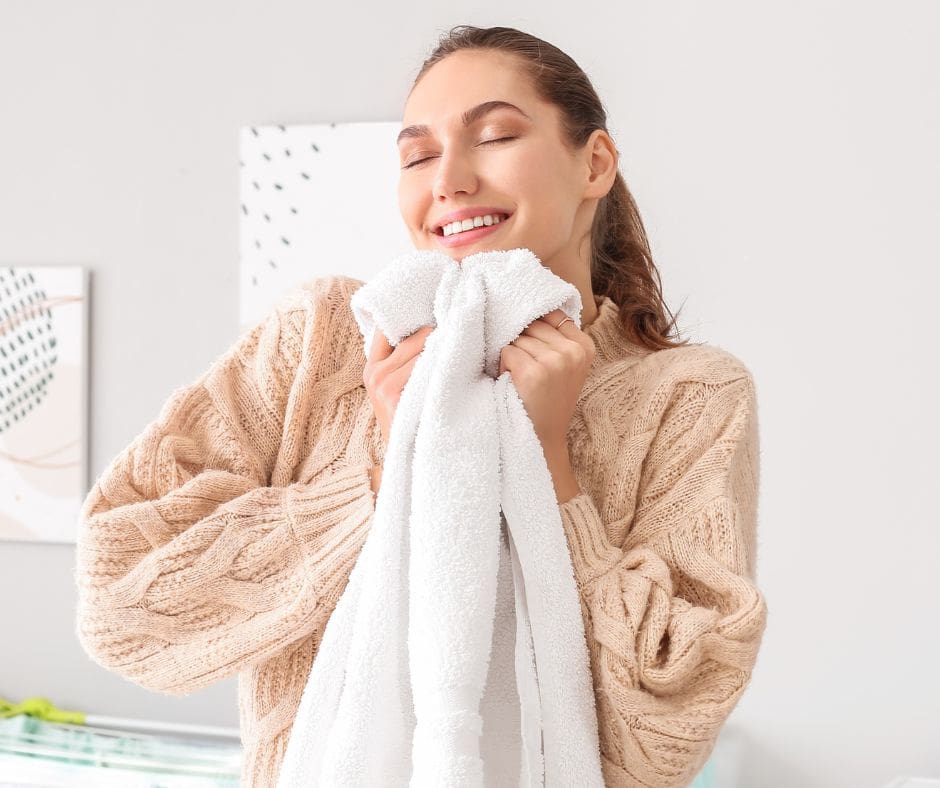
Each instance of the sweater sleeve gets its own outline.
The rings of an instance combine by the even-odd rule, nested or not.
[[[347,581],[365,539],[374,509],[368,464],[332,467],[294,483],[272,484],[272,470],[296,439],[298,412],[325,407],[315,399],[331,393],[312,371],[336,362],[320,356],[332,345],[321,334],[329,329],[328,313],[342,307],[332,278],[323,278],[302,303],[284,301],[244,335],[195,382],[174,392],[157,417],[100,475],[82,505],[77,542],[75,577],[78,593],[76,632],[83,649],[96,663],[147,689],[171,695],[187,695],[270,656],[325,624]]]
[[[749,373],[732,381],[678,385],[643,462],[634,519],[623,546],[612,543],[595,499],[585,491],[560,505],[586,618],[586,633],[592,660],[606,784],[613,786],[677,786],[689,784],[710,756],[720,729],[748,685],[766,623],[766,602],[755,581],[756,506],[759,468],[758,429],[754,383]]]

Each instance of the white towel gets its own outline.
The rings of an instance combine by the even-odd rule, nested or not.
[[[533,321],[558,307],[580,325],[580,291],[545,267],[530,249],[478,252],[458,262],[440,251],[414,250],[396,258],[353,294],[351,305],[368,353],[377,326],[394,346],[426,324],[434,326],[404,388],[391,423],[382,481],[369,534],[324,633],[292,727],[278,786],[568,786],[603,787],[592,680],[577,588],[554,488],[543,450],[508,371],[498,376],[500,352]],[[507,711],[497,698],[514,672],[520,729],[516,738],[494,735],[502,720],[484,718]],[[498,648],[497,588],[510,582],[516,629],[513,647]],[[491,734],[481,749],[484,728]]]

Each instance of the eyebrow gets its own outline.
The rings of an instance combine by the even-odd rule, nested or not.
[[[504,100],[491,100],[479,104],[462,113],[461,120],[464,128],[475,122],[488,113],[498,109],[510,109],[531,120],[530,116],[517,106]],[[396,143],[400,144],[405,138],[419,138],[429,136],[431,131],[426,124],[410,125],[400,131]]]

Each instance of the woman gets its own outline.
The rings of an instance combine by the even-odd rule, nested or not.
[[[593,675],[605,782],[609,785],[687,786],[707,760],[722,725],[750,681],[766,622],[767,605],[755,582],[759,455],[756,390],[744,363],[723,349],[673,340],[641,220],[621,175],[601,103],[586,76],[568,56],[546,42],[513,29],[460,27],[450,30],[421,69],[406,103],[400,144],[400,210],[416,248],[445,250],[458,260],[477,251],[525,246],[583,294],[582,329],[555,311],[534,322],[501,353],[500,371],[509,370],[546,453],[579,587]],[[392,348],[380,333],[367,360],[348,300],[362,282],[342,275],[316,278],[293,291],[194,383],[173,393],[158,417],[101,474],[83,505],[77,555],[78,637],[94,661],[151,690],[182,696],[237,673],[244,757],[244,785],[273,785],[320,638],[368,533],[394,408],[432,327],[425,327]]]

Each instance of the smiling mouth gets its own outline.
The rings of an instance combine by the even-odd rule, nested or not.
[[[463,234],[469,233],[486,228],[494,227],[508,220],[513,215],[510,213],[501,213],[503,214],[498,214],[500,217],[499,221],[488,225],[484,224],[456,232],[451,233],[445,237],[444,232],[444,224],[434,230],[434,234],[440,237],[454,238]]]

